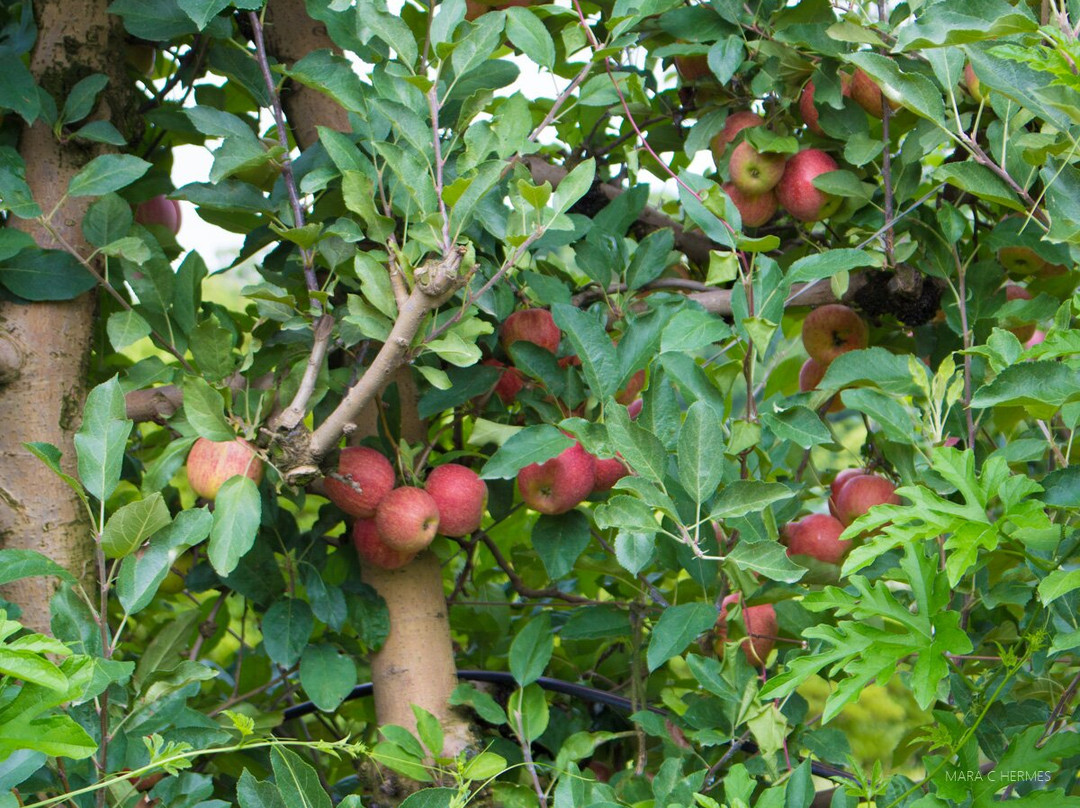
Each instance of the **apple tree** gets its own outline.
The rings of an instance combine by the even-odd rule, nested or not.
[[[1080,411],[1080,144],[1080,7],[1071,0],[851,4],[650,0],[529,2],[336,0],[0,0],[0,402],[8,416],[0,462],[0,806],[551,806],[825,806],[1078,805],[1079,475],[1071,463]],[[243,241],[223,264],[179,227],[192,216]],[[212,158],[206,180],[175,183],[193,148]]]

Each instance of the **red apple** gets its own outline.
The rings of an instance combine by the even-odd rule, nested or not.
[[[567,512],[575,507],[591,493],[595,484],[596,459],[582,448],[578,442],[555,457],[543,463],[533,463],[521,469],[517,477],[517,484],[523,500],[529,507],[543,514],[555,515]]]
[[[1008,329],[1018,338],[1021,343],[1025,343],[1031,339],[1037,330],[1034,322],[1016,325]],[[1032,296],[1024,287],[1014,284],[1009,284],[1005,286],[1006,301],[1019,300],[1031,300]]]
[[[629,474],[629,471],[621,459],[617,457],[595,460],[595,479],[592,491],[593,494],[606,492],[612,489],[616,482]]]
[[[263,474],[263,461],[258,457],[255,447],[245,440],[238,438],[232,441],[216,442],[200,437],[194,442],[187,459],[187,477],[192,490],[199,496],[209,500],[213,500],[224,482],[234,476],[241,475],[247,476],[257,484],[261,481]]]
[[[383,542],[379,536],[375,520],[360,518],[354,522],[352,532],[352,540],[358,555],[362,563],[389,570],[399,568],[410,562],[417,555],[412,552],[405,552],[392,549]]]
[[[808,355],[826,367],[838,356],[848,351],[866,348],[868,343],[868,328],[860,316],[852,309],[842,304],[829,304],[813,309],[807,316],[802,325],[802,341]]]
[[[799,391],[804,392],[809,392],[816,389],[824,376],[827,366],[812,358],[808,358],[801,368],[799,374]],[[838,412],[845,409],[839,395],[834,395],[830,400],[827,412]]]
[[[531,342],[547,350],[553,354],[557,352],[561,338],[561,332],[556,325],[550,312],[545,309],[526,309],[513,312],[503,323],[500,329],[500,339],[505,350],[516,341],[523,340]]]
[[[878,118],[883,118],[883,104],[887,102],[892,110],[896,110],[900,106],[891,100],[885,99],[878,85],[861,68],[857,68],[852,76],[849,88],[849,96],[869,114]]]
[[[422,488],[404,486],[391,490],[379,504],[374,519],[378,534],[384,544],[393,550],[415,554],[428,547],[434,539],[439,527],[439,510],[434,498]]]
[[[773,604],[762,604],[755,606],[743,606],[742,617],[746,635],[740,646],[749,663],[754,666],[764,666],[775,644],[778,626],[775,610]],[[723,653],[723,643],[727,641],[727,618],[728,608],[739,602],[742,593],[732,593],[723,599],[717,623],[717,632],[720,640],[717,646],[717,653]]]
[[[136,222],[146,225],[161,225],[175,236],[179,231],[181,223],[181,211],[179,202],[168,198],[164,195],[158,195],[139,204],[136,208],[134,217]]]
[[[808,81],[804,87],[800,96],[798,104],[801,118],[809,131],[819,136],[825,136],[825,132],[821,128],[818,122],[819,118],[819,114],[814,103],[815,86],[813,81]]]
[[[851,545],[850,540],[840,541],[839,537],[846,526],[837,519],[825,514],[811,514],[798,521],[789,523],[782,528],[781,532],[783,543],[787,546],[789,555],[805,555],[826,563],[837,564],[841,561]]]
[[[896,486],[889,480],[876,475],[860,475],[852,478],[842,486],[835,500],[835,515],[845,526],[849,525],[856,519],[864,514],[872,507],[883,504],[900,504],[900,499],[895,493]]]
[[[482,520],[488,497],[487,484],[471,469],[460,464],[449,463],[437,467],[431,471],[425,483],[425,489],[435,501],[438,508],[440,531],[444,536],[459,537],[469,535],[478,529]]]
[[[762,153],[755,150],[749,142],[743,141],[736,146],[729,159],[729,170],[732,181],[738,189],[751,196],[757,196],[772,190],[783,176],[787,158],[784,154]]]
[[[723,184],[723,188],[738,210],[744,227],[759,227],[771,220],[778,208],[777,198],[772,190],[759,195],[749,195],[744,193],[732,182]]]
[[[490,358],[482,361],[483,365],[503,368],[502,372],[494,387],[494,392],[505,406],[511,404],[525,385],[525,380],[521,371],[496,359]]]
[[[818,149],[805,149],[792,156],[787,162],[784,173],[775,189],[779,204],[800,221],[811,222],[826,218],[837,210],[841,203],[841,199],[825,193],[814,187],[813,180],[818,176],[838,169],[838,165],[832,157]]]
[[[722,157],[727,147],[743,129],[763,125],[764,119],[756,113],[749,110],[741,110],[731,114],[726,118],[722,129],[710,142],[710,147],[716,166],[719,168]]]
[[[340,452],[337,469],[324,479],[324,489],[328,498],[344,512],[355,517],[369,518],[375,515],[377,507],[385,496],[394,488],[395,476],[394,468],[388,459],[376,450],[365,447],[347,447]]]
[[[856,477],[863,476],[869,474],[863,468],[851,468],[845,469],[837,473],[830,485],[830,509],[832,509],[834,502],[840,491],[844,486],[848,482]]]

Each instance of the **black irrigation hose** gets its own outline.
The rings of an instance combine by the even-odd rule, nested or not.
[[[541,677],[535,682],[543,689],[628,712],[634,710],[631,700],[601,690],[549,677]],[[495,684],[508,687],[516,687],[517,683],[509,672],[477,670],[458,670],[458,679]],[[846,770],[810,760],[812,774],[826,778],[840,778],[856,782],[856,778]],[[312,702],[308,701],[287,708],[284,712],[284,720],[289,721],[314,713],[317,709]],[[366,683],[355,686],[344,701],[367,697],[373,694],[373,683]],[[745,741],[741,748],[752,754],[760,750],[752,741]],[[665,716],[670,716],[669,712],[660,708],[645,706],[648,711]]]

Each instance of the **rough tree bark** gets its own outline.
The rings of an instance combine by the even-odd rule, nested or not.
[[[7,354],[15,354],[16,378],[0,386],[0,409],[18,429],[0,430],[0,543],[6,548],[25,548],[40,551],[88,582],[94,580],[94,546],[86,512],[71,491],[21,445],[23,441],[42,441],[56,445],[63,453],[62,465],[68,473],[75,474],[74,433],[78,426],[86,389],[88,356],[92,337],[95,293],[88,293],[73,301],[24,305],[0,300],[0,325]],[[108,0],[40,0],[34,4],[39,37],[29,66],[37,82],[62,103],[68,89],[87,74],[117,70],[115,55],[123,52],[123,44],[106,11]],[[98,152],[83,145],[62,145],[46,124],[39,121],[24,131],[18,148],[26,164],[26,177],[35,199],[46,214],[60,202],[71,178]],[[23,621],[36,630],[49,630],[49,601],[58,583],[52,578],[28,578],[5,587],[2,595],[23,608]],[[85,256],[91,252],[81,233],[81,220],[91,199],[67,199],[51,218],[51,225],[62,239]],[[60,248],[62,244],[37,222],[12,218],[11,225],[28,231],[41,247]],[[108,90],[94,117],[110,117]]]
[[[390,612],[390,634],[384,647],[371,659],[377,719],[381,725],[394,724],[415,729],[416,721],[410,705],[414,703],[441,719],[445,735],[444,754],[453,755],[475,742],[466,720],[449,706],[450,693],[458,685],[440,565],[433,555],[425,553],[403,568],[392,572],[365,568],[364,579],[387,601]],[[270,0],[265,29],[268,49],[281,61],[289,64],[316,49],[335,48],[324,26],[307,16],[302,0]],[[349,132],[347,113],[327,96],[303,86],[290,86],[281,97],[295,137],[302,150],[317,141],[316,125]],[[398,387],[402,436],[413,443],[426,439],[427,427],[417,413],[417,390],[409,367],[402,367],[390,381]],[[379,398],[363,414],[352,437],[357,438],[376,433]]]

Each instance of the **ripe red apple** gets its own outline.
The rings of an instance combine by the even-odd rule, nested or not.
[[[379,503],[374,519],[378,534],[384,544],[391,549],[401,552],[417,553],[429,546],[435,537],[439,527],[439,510],[434,498],[424,489],[404,485],[391,491]]]
[[[838,356],[848,351],[866,348],[868,343],[868,329],[864,321],[855,311],[843,304],[829,304],[813,309],[807,316],[802,325],[802,341],[808,355],[826,367]]]
[[[781,530],[783,542],[787,547],[789,555],[805,555],[827,563],[838,564],[852,545],[850,540],[840,541],[839,537],[846,526],[837,519],[825,514],[811,514],[798,521],[786,524]]]
[[[972,64],[969,62],[965,64],[963,75],[963,83],[968,92],[977,103],[982,103],[986,100],[985,95],[981,89],[981,84],[975,73]]]
[[[775,610],[773,604],[762,604],[754,606],[743,606],[742,617],[746,635],[740,646],[749,663],[754,666],[764,666],[766,661],[774,646],[778,628]],[[732,593],[723,599],[717,622],[717,631],[719,638],[716,648],[718,655],[723,653],[723,644],[727,639],[727,618],[728,608],[739,602],[742,593]]]
[[[710,142],[710,147],[716,166],[719,168],[722,157],[727,147],[743,129],[763,125],[764,119],[756,113],[749,110],[741,110],[731,114],[726,118],[722,129]]]
[[[774,191],[770,191],[757,195],[749,195],[740,190],[733,182],[723,184],[723,189],[735,205],[739,212],[744,227],[759,227],[771,220],[778,208],[778,204]]]
[[[891,100],[885,99],[878,85],[861,68],[857,68],[852,76],[849,88],[849,94],[852,99],[869,114],[880,119],[883,115],[883,104],[887,102],[892,110],[896,110],[900,106]]]
[[[755,196],[763,194],[773,189],[783,176],[787,158],[784,154],[762,153],[755,150],[749,142],[743,141],[736,146],[729,159],[729,170],[731,179],[735,186],[748,195]]]
[[[1025,323],[1008,328],[1018,339],[1021,343],[1025,343],[1033,337],[1037,326],[1033,323]],[[1006,298],[1007,301],[1018,300],[1030,300],[1033,298],[1026,288],[1015,284],[1007,284],[1005,288]]]
[[[179,202],[168,198],[164,195],[158,195],[139,204],[136,208],[134,217],[136,222],[146,225],[161,225],[175,236],[179,232],[181,221],[181,211]]]
[[[808,358],[801,368],[799,374],[799,391],[804,392],[809,392],[816,389],[824,376],[827,366],[812,358]],[[845,409],[839,395],[834,395],[830,400],[827,412],[838,412]]]
[[[628,475],[629,471],[623,462],[619,457],[595,459],[595,477],[592,494],[601,493],[609,491],[617,481]]]
[[[511,404],[525,385],[525,378],[521,371],[496,359],[484,359],[481,364],[501,368],[502,372],[494,387],[494,392],[505,406]]]
[[[523,340],[528,341],[546,349],[553,354],[557,352],[561,338],[561,332],[556,325],[550,312],[545,309],[526,309],[513,312],[503,323],[500,329],[500,339],[505,350],[516,341]]]
[[[819,114],[814,103],[815,86],[813,80],[807,82],[802,91],[798,103],[800,115],[808,130],[819,136],[825,136],[825,132],[821,128],[818,122],[819,118]]]
[[[826,153],[818,149],[806,149],[797,153],[788,160],[783,174],[775,190],[779,202],[792,216],[801,221],[809,222],[818,221],[827,217],[836,211],[841,203],[841,199],[825,193],[814,187],[813,181],[817,176],[839,169],[836,161]]]
[[[376,450],[365,447],[347,447],[340,452],[337,470],[325,477],[324,489],[328,498],[344,512],[355,517],[369,518],[375,515],[377,507],[385,496],[394,488],[395,480],[394,468],[388,459]]]
[[[488,497],[487,485],[473,470],[463,465],[449,463],[437,467],[431,471],[425,483],[425,489],[435,501],[438,508],[440,531],[444,536],[459,537],[469,535],[478,529],[482,520]]]
[[[864,476],[868,474],[863,468],[850,468],[838,472],[830,485],[830,509],[833,509],[833,504],[840,491],[846,483],[858,476]]]
[[[555,515],[567,512],[584,500],[594,489],[596,459],[582,448],[578,442],[555,457],[543,463],[533,463],[521,469],[517,476],[517,484],[523,500],[529,507],[543,514]]]
[[[1029,247],[1016,245],[1003,247],[997,251],[997,260],[1009,274],[1024,276],[1039,273],[1047,267],[1048,262]]]
[[[889,480],[876,475],[858,475],[846,482],[841,488],[835,500],[835,515],[845,526],[850,525],[855,519],[864,514],[872,507],[883,504],[900,504],[900,499],[895,493],[896,486]]]
[[[234,476],[241,475],[247,476],[257,484],[261,481],[263,474],[263,461],[258,457],[255,447],[245,440],[238,438],[232,441],[216,442],[200,437],[192,446],[187,459],[187,477],[192,490],[199,496],[209,500],[213,500],[224,482]]]
[[[395,550],[386,545],[379,536],[375,520],[370,518],[360,518],[354,522],[352,532],[353,544],[362,563],[389,570],[399,568],[410,562],[417,553]]]

